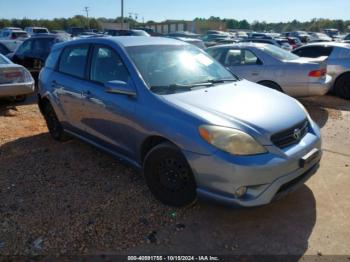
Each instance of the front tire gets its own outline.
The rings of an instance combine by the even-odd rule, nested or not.
[[[177,207],[183,207],[194,203],[196,199],[196,183],[191,169],[181,151],[175,146],[169,143],[162,143],[152,149],[147,155],[144,162],[144,175],[148,186],[155,197],[157,199],[161,202],[166,205]]]
[[[44,106],[44,117],[46,121],[49,132],[53,139],[57,141],[62,141],[60,142],[66,141],[70,139],[69,135],[65,132],[61,124],[58,119],[56,114],[53,108],[50,103],[46,102]]]
[[[350,73],[346,73],[337,79],[337,80],[334,87],[334,91],[335,93],[338,97],[350,100]]]

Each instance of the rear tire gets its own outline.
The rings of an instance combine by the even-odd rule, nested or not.
[[[282,89],[277,83],[270,81],[261,81],[263,82],[259,82],[259,84],[269,88],[273,89],[282,93],[284,93]]]
[[[44,104],[44,117],[46,121],[49,132],[53,139],[57,141],[62,141],[60,142],[66,141],[70,139],[70,137],[64,130],[61,124],[58,119],[56,114],[53,108],[50,103],[48,103],[48,102]]]
[[[339,97],[350,100],[350,73],[346,73],[338,78],[335,84],[334,89],[335,94]]]
[[[150,150],[150,151],[145,158],[144,165],[144,175],[148,186],[155,197],[157,199],[164,204],[176,207],[185,207],[195,202],[196,198],[196,183],[191,169],[181,151],[175,146],[169,143],[163,143]]]

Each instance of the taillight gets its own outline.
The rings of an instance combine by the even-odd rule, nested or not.
[[[309,72],[309,77],[318,77],[318,78],[326,76],[327,72],[327,70],[326,69],[322,69],[320,70],[316,70]]]
[[[18,83],[26,81],[26,78],[25,71],[16,69],[15,70],[11,70],[11,69],[9,70],[0,70],[0,84],[17,83]]]
[[[5,72],[4,75],[5,78],[10,79],[17,78],[22,76],[22,72],[18,71],[13,71],[15,72]]]

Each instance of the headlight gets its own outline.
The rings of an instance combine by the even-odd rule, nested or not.
[[[201,137],[210,144],[218,148],[219,149],[234,155],[238,155],[242,156],[251,155],[263,154],[268,151],[261,145],[251,136],[239,130],[235,129],[228,128],[216,126],[203,125],[199,127],[199,132]]]

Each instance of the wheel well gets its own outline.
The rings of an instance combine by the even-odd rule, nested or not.
[[[260,81],[257,83],[263,85],[263,83],[271,83],[278,86],[280,89],[281,90],[284,92],[281,86],[277,83],[273,81],[269,80],[264,80]]]
[[[334,83],[334,87],[335,87],[339,79],[345,75],[349,75],[350,77],[350,71],[346,71],[348,72],[345,72],[340,75],[335,79]]]
[[[152,137],[148,137],[142,144],[141,148],[140,157],[141,162],[142,164],[147,154],[150,150],[156,146],[165,142],[167,142],[173,144],[171,141],[163,137],[159,136],[150,136]]]
[[[50,103],[49,99],[45,98],[46,97],[42,98],[40,97],[42,96],[38,95],[38,105],[41,113],[43,114],[44,112],[44,106],[49,103]]]

